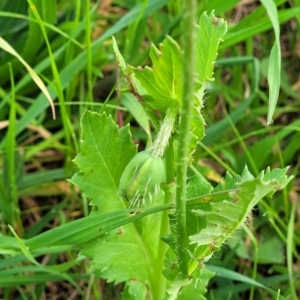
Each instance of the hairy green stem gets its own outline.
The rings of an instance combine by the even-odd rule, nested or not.
[[[164,270],[164,265],[165,255],[168,247],[166,243],[161,240],[159,240],[159,242],[157,252],[157,260],[154,268],[155,270],[153,274],[155,278],[155,285],[153,291],[153,299],[157,299],[159,300],[164,299],[166,290],[166,279],[162,272],[163,268]],[[164,236],[169,233],[168,211],[166,210],[165,209],[162,213],[161,219],[160,236]]]
[[[165,154],[166,183],[166,185],[164,188],[165,193],[164,200],[164,204],[174,203],[175,187],[174,183],[175,171],[175,164],[173,146],[173,141],[171,137],[169,143],[166,149]],[[157,254],[157,260],[155,276],[157,277],[155,293],[153,299],[164,299],[166,290],[166,280],[162,272],[164,265],[165,255],[168,248],[167,244],[160,239]],[[166,236],[170,231],[169,225],[168,210],[162,211],[160,233],[160,237]]]
[[[169,143],[173,130],[176,118],[177,112],[177,111],[174,107],[170,107],[167,111],[166,115],[162,123],[161,124],[157,135],[150,150],[154,157],[162,157]]]
[[[184,34],[183,43],[183,48],[184,52],[183,59],[183,90],[182,105],[180,114],[181,118],[179,127],[178,148],[177,180],[176,195],[177,236],[177,246],[179,266],[182,274],[188,275],[188,262],[189,258],[186,250],[188,246],[188,239],[186,227],[186,184],[189,155],[189,144],[191,136],[190,130],[191,126],[192,111],[194,104],[194,88],[195,42],[196,38],[195,33],[195,16],[197,9],[195,0],[185,0],[185,7],[183,29]]]

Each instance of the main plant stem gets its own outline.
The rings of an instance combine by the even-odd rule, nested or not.
[[[175,171],[175,167],[173,147],[173,142],[172,137],[169,141],[169,144],[165,152],[166,179],[166,183],[164,189],[165,195],[164,204],[174,203],[175,188],[174,181]],[[156,270],[155,275],[157,279],[156,290],[156,294],[154,294],[153,299],[164,299],[166,291],[166,279],[161,271],[164,269],[164,262],[166,253],[168,246],[164,241],[160,240],[158,249],[157,254],[157,259]],[[160,232],[160,237],[164,237],[170,233],[169,224],[168,211],[162,211],[161,225]]]
[[[194,83],[195,71],[194,67],[195,63],[195,18],[197,9],[196,0],[186,0],[184,9],[185,11],[183,23],[183,48],[184,52],[183,59],[183,86],[182,105],[180,115],[181,119],[180,119],[178,143],[177,185],[176,190],[176,205],[177,227],[177,247],[179,264],[180,270],[182,274],[188,275],[188,264],[189,258],[186,250],[188,246],[188,239],[186,227],[186,184],[189,155],[189,146],[191,135],[190,129],[191,125],[192,112],[194,104]]]

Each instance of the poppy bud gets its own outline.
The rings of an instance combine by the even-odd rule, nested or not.
[[[148,151],[143,151],[136,154],[129,163],[126,167],[120,179],[119,188],[119,192],[120,196],[125,197],[130,201],[130,206],[136,206],[140,201],[145,202],[146,196],[150,195],[156,191],[163,180],[165,172],[163,160],[159,157],[154,157]]]

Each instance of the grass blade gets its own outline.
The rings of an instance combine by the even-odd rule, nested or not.
[[[275,296],[277,295],[277,292],[258,282],[248,277],[234,271],[217,266],[210,265],[206,265],[206,268],[216,273],[216,276],[223,277],[227,279],[229,279],[246,283],[250,285],[253,285],[259,288],[265,289],[267,291],[272,295]],[[284,300],[285,300],[285,298],[279,295],[279,299]]]
[[[91,49],[92,51],[92,55],[96,56],[102,43],[108,38],[112,35],[118,32],[130,24],[133,23],[138,15],[142,5],[138,5],[124,16],[114,25],[107,30],[100,38],[93,42]],[[79,73],[86,65],[87,61],[87,55],[86,50],[79,54],[75,59],[60,72],[61,82],[61,86],[64,90],[69,84]],[[17,130],[17,134],[21,132],[25,127],[48,107],[48,103],[45,102],[44,94],[40,94],[37,98],[35,102],[28,108],[27,113],[19,121]],[[148,3],[147,7],[145,8],[145,12],[144,17],[149,15],[169,2],[169,0],[155,0]],[[50,90],[50,95],[53,97],[57,96],[55,92]]]
[[[273,122],[272,119],[276,106],[278,98],[280,86],[281,72],[281,59],[280,36],[280,30],[278,16],[278,12],[275,3],[271,0],[261,0],[261,2],[264,6],[268,14],[274,30],[275,36],[275,42],[271,50],[269,62],[268,74],[269,92],[269,105],[268,110],[267,123],[270,124]]]
[[[295,287],[293,275],[293,250],[294,244],[295,216],[296,204],[293,204],[292,209],[290,215],[290,219],[288,225],[287,245],[286,252],[287,250],[287,260],[289,279],[291,295],[291,299],[298,299],[297,294]]]
[[[79,47],[79,48],[84,49],[84,45],[82,44],[73,37],[71,36],[67,33],[63,31],[59,28],[55,26],[54,25],[44,21],[42,21],[44,26],[47,28],[52,30],[52,31],[57,33],[65,38],[69,41],[73,43]],[[0,11],[0,17],[9,18],[23,19],[32,22],[37,23],[39,22],[35,19],[24,15],[21,15],[16,13]]]
[[[0,38],[0,48],[9,53],[18,59],[24,66],[25,67],[32,78],[41,90],[46,98],[48,100],[52,110],[52,114],[54,119],[55,119],[55,110],[53,102],[51,97],[46,87],[38,75],[17,52],[1,37]]]

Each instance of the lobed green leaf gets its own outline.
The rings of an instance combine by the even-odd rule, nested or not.
[[[157,255],[156,250],[159,241],[157,237],[161,218],[160,214],[154,214],[134,224],[123,225],[132,221],[131,214],[125,211],[126,205],[124,201],[119,195],[119,182],[124,169],[136,152],[136,146],[132,144],[129,126],[119,129],[110,116],[86,111],[81,120],[82,133],[81,150],[74,161],[80,171],[72,177],[71,181],[76,184],[91,202],[93,206],[92,216],[86,220],[91,222],[83,231],[72,227],[61,232],[60,236],[67,235],[67,242],[81,243],[82,253],[91,259],[91,266],[94,272],[111,282],[119,283],[124,281],[139,280],[145,287],[153,285],[153,269],[156,263]]]
[[[222,184],[219,184],[214,191],[218,191],[222,189],[229,189],[236,185],[238,191],[233,193],[228,194],[229,196],[224,197],[223,201],[210,203],[210,210],[201,210],[197,209],[192,211],[198,216],[206,219],[206,227],[199,232],[189,237],[192,244],[196,243],[199,247],[197,250],[197,258],[201,260],[207,260],[214,252],[217,249],[246,221],[249,214],[253,208],[263,197],[267,196],[272,197],[276,191],[285,187],[292,178],[292,176],[288,177],[286,175],[288,168],[282,169],[276,169],[272,171],[268,169],[255,178],[250,174],[246,167],[241,177],[235,177],[227,176]]]
[[[81,145],[81,151],[74,160],[80,171],[72,177],[71,182],[79,186],[82,192],[91,200],[91,204],[97,206],[103,211],[110,211],[125,208],[125,206],[118,194],[118,187],[120,178],[124,169],[136,152],[136,148],[132,143],[129,127],[118,129],[112,118],[104,113],[100,115],[93,112],[86,111],[83,115],[81,121],[82,130]]]
[[[214,65],[218,52],[218,48],[223,36],[227,33],[227,23],[224,19],[216,18],[213,11],[210,14],[204,13],[201,15],[198,28],[197,41],[196,69],[198,70],[198,75],[197,77],[202,84],[208,81],[213,80],[213,71]]]

